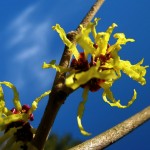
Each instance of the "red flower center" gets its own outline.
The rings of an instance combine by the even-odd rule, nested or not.
[[[109,52],[104,55],[100,54],[100,56],[96,57],[95,58],[91,57],[91,60],[89,64],[88,60],[86,60],[84,52],[82,52],[82,54],[81,52],[78,60],[74,59],[72,61],[70,67],[74,68],[76,71],[77,69],[79,74],[80,72],[89,70],[90,67],[95,66],[98,60],[100,60],[100,66],[104,65],[106,61],[110,59],[112,57],[110,52]],[[90,91],[94,92],[100,89],[101,87],[100,88],[100,83],[104,82],[106,81],[102,79],[92,78],[92,79],[88,81],[88,82],[83,85],[80,86],[83,88],[88,87]],[[93,45],[93,46],[96,50],[98,47],[98,46],[95,42]],[[108,49],[110,45],[108,44],[107,50]],[[104,70],[106,69],[104,68],[103,68],[99,67]]]
[[[13,122],[12,122],[8,124],[5,130],[5,134],[9,129],[16,127],[15,128],[19,128],[17,129],[16,133],[14,133],[14,135],[16,139],[16,141],[22,141],[26,143],[27,142],[31,141],[33,138],[33,134],[31,130],[31,126],[29,122],[26,122],[22,120],[17,121]],[[13,114],[28,113],[28,112],[30,108],[30,106],[25,104],[25,105],[22,106],[22,110],[20,111],[19,112],[16,108],[12,108],[11,111]],[[30,114],[29,119],[31,121],[33,121],[34,117],[33,114]],[[23,147],[25,146],[26,148],[26,145],[23,145]],[[17,127],[22,127],[20,128]]]
[[[72,61],[70,67],[74,68],[75,70],[79,70],[79,72],[83,71],[87,71],[90,67],[88,61],[87,59],[86,61],[85,54],[83,52],[82,53],[81,52],[78,60],[74,59]]]
[[[17,108],[12,108],[11,111],[13,114],[25,113],[29,113],[28,112],[30,108],[30,106],[26,104],[22,106],[22,108],[21,112],[16,109]],[[34,115],[32,114],[30,114],[29,119],[31,121],[35,120],[34,119]]]

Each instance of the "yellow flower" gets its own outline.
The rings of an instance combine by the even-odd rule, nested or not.
[[[77,119],[79,128],[82,134],[89,135],[89,133],[85,131],[82,125],[81,121],[83,114],[84,110],[84,106],[86,102],[88,93],[89,90],[93,92],[97,91],[102,87],[104,91],[102,95],[103,100],[111,106],[115,106],[119,108],[127,108],[135,101],[137,94],[135,90],[133,96],[127,105],[121,105],[120,100],[116,100],[113,95],[110,89],[114,82],[114,81],[118,80],[121,76],[121,72],[123,72],[136,81],[142,85],[146,84],[146,81],[144,77],[146,73],[146,68],[149,66],[141,66],[143,62],[143,59],[136,64],[132,65],[129,61],[125,60],[121,60],[118,54],[122,47],[124,45],[128,42],[134,42],[134,39],[126,38],[124,33],[118,33],[114,34],[114,38],[118,40],[112,45],[109,44],[110,37],[114,29],[118,26],[114,23],[104,32],[97,32],[96,29],[99,20],[100,19],[96,18],[93,23],[91,21],[85,28],[80,24],[81,32],[75,38],[78,45],[82,48],[83,52],[78,52],[76,45],[67,39],[65,31],[57,24],[52,28],[59,33],[60,37],[66,46],[68,46],[74,57],[72,60],[69,68],[63,68],[55,64],[54,62],[49,64],[44,63],[43,68],[53,68],[60,72],[68,72],[65,82],[66,85],[74,90],[80,87],[84,88],[83,97],[83,101],[79,105]],[[91,39],[91,35],[93,36]]]
[[[35,132],[28,121],[28,120],[33,121],[34,117],[32,113],[37,109],[37,106],[39,102],[43,97],[47,96],[50,92],[51,91],[48,91],[44,93],[39,97],[34,100],[31,107],[30,106],[25,104],[25,105],[22,106],[19,99],[19,94],[16,88],[12,83],[4,81],[5,82],[0,82],[0,131],[4,131],[4,135],[0,136],[0,149],[2,144],[6,141],[7,141],[7,144],[5,145],[5,149],[7,149],[10,147],[12,147],[12,149],[19,149],[23,144],[31,145],[30,141],[31,141]],[[5,101],[4,96],[3,89],[1,85],[4,85],[12,89],[13,91],[14,96],[13,97],[14,108],[11,109],[11,110],[6,107],[5,105]]]

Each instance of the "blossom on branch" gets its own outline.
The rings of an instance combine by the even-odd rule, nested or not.
[[[5,149],[10,149],[11,146],[11,150],[15,150],[20,148],[25,149],[27,149],[30,144],[31,140],[32,140],[35,133],[35,129],[31,126],[29,121],[33,121],[34,120],[33,111],[35,111],[39,102],[43,97],[47,96],[50,92],[51,91],[48,91],[44,93],[39,97],[34,100],[31,106],[31,108],[29,105],[25,104],[26,105],[21,105],[19,97],[19,94],[16,88],[12,83],[4,81],[5,82],[0,82],[0,131],[4,131],[4,135],[0,136],[0,149],[1,147],[1,146],[6,140],[6,144],[3,146],[2,147]],[[11,110],[6,107],[5,102],[4,96],[3,89],[1,85],[4,85],[12,89],[13,91],[14,96],[13,97],[14,108],[11,109]]]
[[[109,43],[110,37],[113,31],[117,26],[114,22],[105,32],[97,32],[96,29],[99,20],[97,17],[94,22],[90,22],[86,27],[80,26],[81,32],[75,36],[76,44],[70,41],[67,38],[66,34],[63,28],[62,29],[58,23],[56,26],[51,27],[58,32],[60,37],[64,43],[69,49],[73,56],[69,68],[63,68],[63,66],[56,65],[54,60],[48,64],[44,62],[43,68],[53,68],[57,70],[55,71],[62,72],[66,72],[66,77],[65,82],[66,86],[75,90],[80,87],[84,88],[83,95],[83,101],[79,104],[78,111],[77,119],[79,128],[82,134],[87,135],[91,135],[85,131],[82,125],[81,120],[83,115],[85,103],[86,103],[88,95],[88,91],[95,92],[102,88],[104,91],[102,95],[103,100],[111,106],[115,106],[119,108],[126,108],[130,106],[135,100],[137,96],[136,90],[134,90],[133,95],[131,99],[127,105],[122,105],[119,100],[115,99],[110,89],[114,82],[120,78],[122,72],[129,76],[131,78],[136,81],[142,85],[146,84],[145,75],[147,66],[142,66],[143,62],[143,58],[139,63],[133,65],[127,60],[122,60],[118,54],[122,47],[124,45],[128,42],[134,42],[134,39],[126,38],[124,33],[118,33],[114,34],[114,38],[116,39],[116,43],[110,45]],[[79,45],[83,51],[81,52],[78,50],[76,45]]]

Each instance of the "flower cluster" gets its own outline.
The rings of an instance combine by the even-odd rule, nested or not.
[[[69,49],[73,56],[69,68],[63,68],[62,66],[56,65],[54,60],[48,64],[44,61],[43,68],[53,68],[57,70],[55,71],[62,72],[66,72],[67,76],[65,81],[65,85],[75,90],[80,87],[84,88],[83,95],[83,101],[79,104],[77,118],[78,125],[81,133],[85,135],[89,135],[89,133],[85,131],[82,125],[81,120],[83,115],[85,103],[86,103],[88,95],[88,90],[93,92],[98,91],[101,87],[104,91],[101,98],[111,106],[115,106],[119,108],[127,108],[135,101],[137,94],[135,90],[133,96],[127,105],[121,105],[120,100],[116,100],[113,95],[110,89],[114,82],[121,77],[121,72],[127,74],[128,76],[142,85],[146,84],[146,81],[144,77],[146,73],[146,68],[149,66],[142,66],[143,59],[138,63],[133,65],[127,60],[121,60],[118,54],[122,47],[124,45],[128,42],[134,42],[134,39],[126,38],[124,33],[118,33],[114,34],[114,38],[117,39],[115,44],[109,45],[109,40],[111,35],[113,31],[117,26],[114,22],[105,32],[97,32],[96,29],[99,20],[97,17],[94,22],[90,22],[86,27],[80,26],[81,32],[75,37],[76,43],[69,41],[63,28],[61,28],[59,24],[57,24],[51,28],[57,31],[60,37],[64,43]],[[77,44],[81,47],[83,51],[81,52],[78,51],[76,44]]]
[[[19,94],[16,88],[12,83],[4,81],[5,82],[0,82],[0,131],[4,131],[4,135],[0,137],[0,148],[9,149],[11,146],[11,150],[15,150],[20,148],[24,150],[27,150],[29,145],[30,145],[31,140],[32,140],[35,133],[35,129],[31,126],[29,121],[33,121],[34,120],[33,111],[35,111],[40,100],[44,97],[50,93],[50,91],[48,91],[44,93],[39,97],[34,100],[31,107],[29,105],[25,104],[26,105],[21,105],[19,98]],[[3,89],[1,85],[5,85],[13,90],[14,95],[13,99],[14,107],[15,108],[9,109],[5,106],[5,101],[4,96]],[[3,145],[3,144],[6,140],[6,144]]]

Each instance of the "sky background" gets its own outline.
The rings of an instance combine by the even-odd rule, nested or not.
[[[0,81],[10,81],[16,86],[20,94],[20,97],[22,104],[31,104],[33,100],[47,90],[51,89],[53,81],[55,75],[55,71],[51,69],[47,69],[43,70],[41,67],[44,61],[48,62],[53,59],[56,59],[57,63],[59,63],[64,46],[57,33],[50,28],[58,22],[67,32],[76,29],[76,28],[95,1],[96,0],[76,0],[72,1],[66,0],[53,1],[47,0],[0,0]],[[95,93],[91,93],[90,92],[83,119],[83,124],[86,130],[93,134],[89,137],[85,137],[81,135],[77,126],[76,118],[76,114],[79,102],[81,101],[82,89],[78,90],[69,96],[67,100],[60,110],[54,124],[52,131],[60,136],[69,133],[74,137],[72,138],[80,139],[84,141],[97,135],[121,122],[150,105],[150,97],[149,93],[150,85],[150,72],[148,68],[146,77],[148,83],[144,86],[142,86],[125,75],[124,74],[120,80],[116,81],[112,89],[116,99],[121,99],[122,104],[126,104],[132,96],[134,87],[137,91],[138,95],[136,102],[130,107],[125,109],[112,108],[102,100],[102,90]],[[149,44],[150,24],[150,1],[146,0],[121,0],[110,1],[112,0],[106,0],[106,1],[96,16],[101,18],[97,31],[105,31],[114,21],[118,26],[113,33],[120,32],[124,32],[128,38],[134,38],[136,42],[126,44],[120,52],[121,59],[129,60],[134,64],[144,58],[144,65],[150,65],[150,48]],[[146,150],[150,149],[149,136],[150,138],[150,121],[149,121],[119,141],[106,149],[113,150],[120,149],[124,150],[129,149],[141,149]],[[35,113],[35,121],[31,123],[35,127],[37,127],[39,123],[46,105],[48,98],[44,98],[39,104],[39,107]],[[10,109],[13,107],[11,90],[3,86],[7,105]]]

